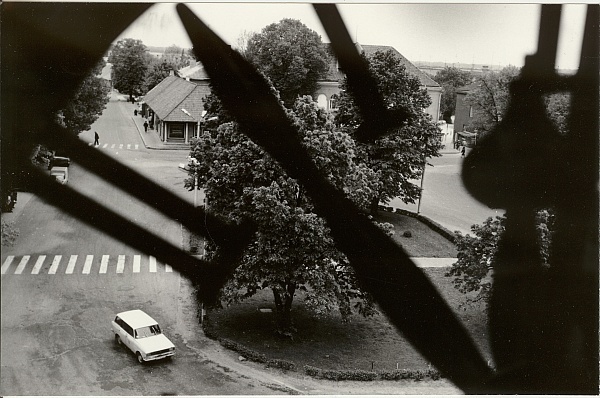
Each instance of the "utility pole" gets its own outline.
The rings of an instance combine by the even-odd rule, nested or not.
[[[422,197],[423,193],[423,186],[425,173],[426,163],[426,157],[424,153],[423,156],[423,170],[420,185],[420,194],[418,202],[417,214],[420,214],[420,210]]]

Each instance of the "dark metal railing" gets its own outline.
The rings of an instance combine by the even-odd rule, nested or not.
[[[496,131],[480,142],[465,161],[464,180],[471,193],[485,203],[507,208],[506,235],[501,239],[494,277],[494,289],[490,309],[490,335],[497,371],[490,369],[470,336],[425,275],[411,262],[406,253],[359,212],[355,206],[321,176],[296,138],[294,128],[260,74],[183,5],[177,5],[179,15],[194,45],[194,50],[209,74],[214,90],[247,135],[279,161],[286,171],[304,185],[319,215],[326,219],[338,247],[347,255],[363,287],[371,292],[390,320],[433,365],[466,393],[598,393],[598,6],[589,6],[579,72],[571,78],[559,77],[553,72],[560,6],[542,6],[538,54],[528,58],[519,79],[512,85],[509,111]],[[151,4],[3,3],[2,15],[2,181],[21,169],[28,171],[35,194],[75,217],[141,251],[156,256],[199,285],[205,301],[213,300],[231,273],[254,231],[253,225],[229,226],[97,151],[91,149],[56,124],[54,114],[66,104],[80,82],[119,34]],[[52,181],[29,163],[30,148],[38,143],[65,147],[78,163],[166,215],[181,221],[191,232],[211,236],[222,249],[211,263],[198,260],[98,203]],[[388,112],[334,5],[320,3],[314,7],[331,40],[334,53],[348,77],[349,90],[358,94],[363,121],[357,138],[367,142],[402,122],[407,115]],[[566,90],[572,93],[570,136],[559,138],[543,113],[542,94]],[[549,271],[541,268],[532,213],[539,207],[552,207],[558,216]]]

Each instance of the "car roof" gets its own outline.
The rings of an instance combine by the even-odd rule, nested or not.
[[[134,329],[140,328],[140,327],[156,325],[158,323],[154,319],[147,314],[141,310],[132,310],[119,313],[116,315],[128,324]]]

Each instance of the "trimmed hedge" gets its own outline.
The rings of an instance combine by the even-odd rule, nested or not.
[[[323,370],[314,366],[305,365],[304,370],[306,375],[316,378],[337,381],[347,380],[358,381],[389,380],[399,380],[406,379],[418,381],[428,378],[433,380],[437,380],[441,378],[440,372],[432,368],[424,370],[402,369],[391,371],[367,371],[358,369],[352,370]]]
[[[234,351],[240,354],[250,361],[261,363],[267,363],[268,359],[265,355],[236,342],[225,338],[219,338],[218,340],[221,345],[226,348]]]
[[[271,359],[267,361],[267,366],[280,369],[294,371],[297,369],[296,365],[294,362],[281,359]]]

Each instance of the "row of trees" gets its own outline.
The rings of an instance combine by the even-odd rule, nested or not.
[[[360,288],[344,254],[338,251],[324,220],[314,213],[313,204],[298,181],[293,179],[261,148],[248,139],[214,95],[206,100],[206,111],[219,117],[193,144],[191,154],[198,162],[186,183],[189,190],[194,188],[192,174],[197,173],[200,186],[205,189],[209,211],[232,222],[250,219],[258,226],[257,234],[245,252],[235,273],[223,290],[222,297],[225,302],[234,303],[251,296],[264,288],[272,291],[275,306],[278,332],[289,336],[294,330],[291,315],[292,302],[297,291],[304,291],[304,304],[318,314],[325,314],[338,309],[345,321],[353,311],[367,316],[375,312],[371,297]],[[421,176],[426,157],[436,156],[440,147],[438,129],[424,110],[431,102],[417,78],[410,76],[393,52],[377,53],[367,59],[371,71],[378,81],[380,90],[389,109],[404,107],[410,110],[413,117],[410,122],[368,145],[354,140],[354,132],[361,122],[361,117],[353,98],[346,89],[347,81],[342,82],[338,113],[335,117],[319,108],[312,98],[318,78],[327,70],[329,59],[319,36],[297,20],[285,19],[249,36],[243,54],[270,82],[284,109],[298,129],[298,138],[324,176],[366,213],[375,213],[379,203],[399,196],[406,202],[415,202],[421,191],[411,181]],[[391,231],[391,225],[379,224],[387,231]],[[209,256],[214,254],[216,248],[209,246]]]
[[[152,57],[147,48],[141,40],[126,38],[119,41],[112,47],[108,62],[112,64],[112,78],[114,88],[123,93],[129,95],[130,102],[135,97],[146,93],[168,76],[172,70],[177,70],[188,65],[193,58],[191,50],[185,50],[175,45],[168,46],[161,57]]]

